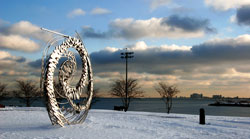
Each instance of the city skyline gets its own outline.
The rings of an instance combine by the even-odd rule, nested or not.
[[[176,85],[181,92],[177,96],[188,96],[195,92],[202,92],[204,96],[211,96],[217,94],[230,97],[250,97],[250,16],[250,1],[244,0],[233,0],[229,1],[225,0],[192,0],[188,1],[176,0],[137,0],[119,1],[115,0],[107,1],[100,1],[96,0],[90,1],[81,0],[63,1],[30,1],[26,0],[22,1],[15,0],[13,1],[0,1],[0,82],[9,84],[9,89],[16,85],[15,81],[20,79],[33,80],[39,83],[41,68],[41,60],[43,48],[47,41],[53,37],[52,34],[39,30],[42,27],[57,31],[65,34],[74,36],[76,30],[80,34],[90,55],[94,72],[94,78],[95,86],[101,90],[103,96],[108,96],[109,87],[113,80],[121,77],[125,78],[125,64],[124,60],[120,59],[120,53],[124,52],[124,48],[134,52],[134,58],[129,60],[129,76],[137,79],[142,88],[146,92],[144,97],[160,97],[153,87],[159,82],[165,82],[171,85]]]

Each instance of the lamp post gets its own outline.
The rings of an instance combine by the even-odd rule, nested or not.
[[[133,57],[134,52],[128,52],[128,51],[126,47],[126,51],[121,53],[121,58],[124,59],[125,59],[126,63],[126,82],[125,91],[126,95],[125,104],[125,113],[127,111],[128,107],[128,82],[127,84],[128,76],[128,60],[129,58],[133,58],[134,56]]]

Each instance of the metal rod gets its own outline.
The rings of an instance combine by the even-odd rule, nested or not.
[[[54,31],[44,28],[39,28],[42,30],[55,34],[68,38],[69,38],[69,36],[58,32]]]
[[[126,61],[126,110],[124,111],[127,111],[128,107],[128,83],[127,82],[128,74],[127,69],[128,71],[128,54],[126,53],[125,57]],[[127,49],[125,50],[127,51]]]

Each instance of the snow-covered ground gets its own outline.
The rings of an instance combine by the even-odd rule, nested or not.
[[[0,139],[46,139],[50,138],[57,139],[110,139],[118,139],[122,138],[141,139],[172,138],[170,139],[179,138],[211,139],[218,139],[229,138],[236,139],[243,138],[250,139],[250,117],[230,117],[206,116],[206,125],[199,125],[199,116],[197,115],[171,114],[142,112],[121,112],[109,110],[90,110],[89,114],[86,120],[83,124],[75,125],[67,125],[63,128],[58,126],[52,126],[50,122],[45,108],[7,108],[3,109],[0,109]]]

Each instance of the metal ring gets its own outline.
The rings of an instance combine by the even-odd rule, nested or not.
[[[53,125],[58,124],[62,126],[66,123],[69,124],[73,124],[82,123],[85,119],[88,113],[90,106],[93,94],[93,78],[91,65],[89,57],[87,52],[81,40],[77,38],[68,37],[61,44],[56,47],[49,57],[46,62],[47,63],[45,69],[44,78],[44,91],[46,95],[47,104],[47,108],[50,119]],[[71,106],[66,108],[64,107],[59,107],[56,97],[54,87],[54,74],[61,57],[67,57],[68,59],[62,63],[59,69],[59,77],[58,75],[59,82],[63,89],[62,95],[66,98],[70,105]],[[74,55],[75,54],[68,50],[68,48],[73,48],[79,53],[82,63],[82,71],[80,79],[75,87],[70,86],[70,79],[76,69],[76,65],[77,63]],[[84,91],[84,88],[87,88],[87,93],[86,91],[87,96],[85,100],[82,99],[81,96]]]

